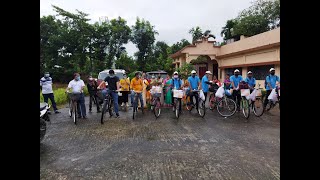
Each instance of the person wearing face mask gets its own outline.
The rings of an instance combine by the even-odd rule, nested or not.
[[[48,99],[50,99],[52,105],[55,113],[60,113],[57,108],[56,105],[56,103],[54,97],[52,86],[52,78],[50,76],[49,72],[45,72],[47,73],[44,73],[44,78],[43,76],[40,80],[40,86],[42,89],[42,93],[44,100],[44,102],[48,103]]]
[[[209,81],[209,76],[213,74],[209,71],[206,71],[204,76],[202,77],[201,84],[205,97],[205,101],[204,102],[206,103],[207,96],[209,89],[209,83],[208,85]]]
[[[253,91],[256,84],[256,80],[253,76],[253,73],[250,71],[248,71],[247,76],[245,80],[246,84],[247,82],[250,90],[250,93],[252,93],[252,91]]]
[[[122,96],[121,101],[122,102],[121,106],[125,106],[129,107],[128,100],[129,89],[130,83],[129,76],[128,78],[126,74],[123,74],[123,78],[120,80],[120,84]]]
[[[139,93],[138,94],[138,98],[140,99],[140,103],[142,111],[143,112],[144,112],[144,108],[142,107],[144,107],[142,95],[143,87],[143,82],[141,78],[140,72],[136,72],[135,75],[135,79],[134,77],[131,81],[130,88],[132,90],[131,95],[131,107],[133,107],[134,98],[135,92],[141,92]]]
[[[189,92],[190,100],[191,104],[194,104],[193,99],[194,99],[193,96],[197,97],[196,98],[196,109],[198,109],[198,102],[199,104],[198,98],[198,94],[197,92],[193,92],[193,90],[199,90],[201,89],[201,85],[200,80],[198,76],[196,76],[196,71],[194,70],[192,70],[191,73],[192,74],[189,78],[188,76],[188,80],[190,88],[190,94]]]
[[[80,99],[78,101],[78,107],[77,105],[78,111],[78,117],[81,118],[81,117],[85,119],[87,118],[86,113],[85,100],[83,92],[83,90],[85,86],[84,82],[80,78],[80,74],[78,73],[74,73],[74,78],[73,80],[69,82],[67,89],[68,92],[71,88],[73,93],[79,93],[80,95]]]
[[[181,90],[183,87],[183,81],[181,80],[177,71],[175,71],[173,75],[171,86],[171,89]],[[174,103],[173,91],[171,95],[172,99],[172,106]],[[181,112],[181,103],[178,105],[180,105],[179,108]],[[175,107],[173,105],[173,111],[175,111]]]
[[[234,100],[236,100],[236,96],[238,100],[237,105],[238,111],[240,107],[241,94],[239,88],[239,83],[244,80],[243,79],[241,75],[240,76],[240,72],[237,68],[234,72],[234,73],[235,74],[230,77],[231,87],[233,90],[232,97],[233,95]]]
[[[90,96],[89,99],[89,111],[91,114],[92,110],[92,101],[96,102],[97,109],[97,113],[101,112],[100,109],[99,103],[98,100],[99,99],[97,95],[97,88],[98,86],[96,80],[91,77],[93,76],[89,76],[88,79],[87,88]]]
[[[116,114],[116,118],[119,118],[119,114],[118,97],[118,92],[120,88],[120,82],[119,77],[115,76],[115,73],[113,69],[109,70],[109,76],[106,77],[102,83],[103,83],[107,82],[108,86],[108,88],[107,92],[113,99],[114,110]]]
[[[266,78],[265,80],[266,96],[264,103],[264,109],[267,106],[268,102],[268,97],[270,94],[272,90],[276,88],[276,83],[279,82],[280,84],[280,78],[276,75],[275,74],[275,69],[273,68],[272,67],[269,71],[270,73]]]

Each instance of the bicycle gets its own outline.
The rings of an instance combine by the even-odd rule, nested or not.
[[[265,106],[266,111],[268,111],[272,109],[278,104],[279,104],[279,111],[280,109],[280,87],[279,86],[276,86],[275,90],[276,89],[278,101],[274,102],[273,102],[270,100],[268,100],[268,103],[266,107]]]
[[[173,94],[174,102],[173,100],[174,105],[173,106],[175,115],[178,120],[179,118],[179,117],[182,111],[181,108],[181,100],[183,96],[183,90],[179,90],[173,89]]]
[[[248,106],[252,106],[252,110],[256,117],[259,117],[263,115],[264,111],[263,101],[262,96],[262,91],[261,93],[262,88],[260,88],[260,84],[258,84],[258,88],[254,89],[257,91],[254,103],[251,99],[250,105]]]
[[[142,91],[133,91],[135,94],[134,95],[133,110],[133,117],[131,118],[135,119],[136,114],[138,110],[138,95],[142,93]],[[144,113],[143,106],[142,108],[142,113]]]
[[[250,115],[250,111],[249,100],[245,97],[248,96],[250,94],[250,90],[248,89],[240,89],[241,96],[240,103],[240,107],[236,107],[241,109],[239,110],[242,111],[245,118],[248,119]],[[236,98],[236,104],[238,104],[239,99],[238,101],[237,95]]]
[[[68,101],[69,101],[68,105],[69,109],[68,114],[69,112],[69,117],[72,117],[73,115],[73,119],[75,126],[77,123],[77,119],[78,119],[77,115],[78,101],[79,100],[82,93],[78,93],[72,92],[71,93],[67,91],[66,93],[68,93]]]
[[[216,108],[217,108],[218,113],[223,117],[229,117],[235,114],[237,105],[236,106],[236,102],[232,99],[230,98],[232,97],[231,95],[229,96],[225,93],[224,94],[222,98],[216,97],[214,93],[216,93],[213,91],[209,98],[209,106],[212,111]],[[227,90],[225,86],[224,87],[225,92]]]
[[[197,110],[197,111],[201,118],[202,116],[202,119],[205,115],[206,110],[205,105],[204,99],[203,101],[200,97],[200,91],[203,91],[201,90],[193,90],[192,92],[198,93],[198,96],[196,97],[194,94],[194,98],[199,98],[198,99],[198,106],[199,106]],[[189,102],[187,101],[187,106],[186,106],[188,111],[191,113],[192,109],[194,108],[194,104],[192,102],[191,98],[189,98],[190,99]],[[187,100],[188,98],[189,97],[190,97],[190,95],[188,95]]]
[[[112,97],[109,93],[110,92],[108,92],[105,97],[104,99],[101,115],[101,124],[105,123],[104,122],[103,120],[106,112],[108,111],[111,119],[112,115],[113,117],[114,111],[114,101]],[[116,90],[112,90],[112,92],[117,92]]]

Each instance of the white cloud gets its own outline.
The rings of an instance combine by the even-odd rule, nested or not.
[[[129,26],[134,24],[137,17],[144,18],[154,25],[159,34],[156,38],[160,41],[164,41],[170,45],[184,38],[191,41],[191,35],[187,33],[193,26],[198,26],[203,30],[209,29],[216,37],[216,41],[222,41],[222,37],[220,35],[221,29],[225,24],[228,19],[235,18],[241,10],[245,9],[251,5],[252,0],[173,0],[120,0],[40,0],[40,16],[56,14],[51,5],[55,5],[68,11],[72,12],[76,12],[76,9],[88,13],[92,22],[98,21],[99,17],[106,16],[110,19],[120,16],[127,20]],[[130,44],[126,45],[128,53],[131,55],[137,50],[131,42]]]

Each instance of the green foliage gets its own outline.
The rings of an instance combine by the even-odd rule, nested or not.
[[[171,46],[170,50],[170,54],[173,54],[180,50],[186,46],[191,44],[188,40],[184,39],[180,40],[182,41],[176,43]]]
[[[194,27],[189,30],[189,34],[193,35],[192,36],[192,43],[193,43],[201,38],[203,34],[201,29],[198,25],[197,27]]]
[[[177,69],[176,69],[179,73],[183,79],[187,79],[190,75],[192,70],[194,70],[194,66],[193,65],[188,63],[189,64],[184,64],[184,65]]]

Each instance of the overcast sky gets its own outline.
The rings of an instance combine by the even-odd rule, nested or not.
[[[220,35],[221,29],[229,19],[235,18],[241,10],[248,8],[253,0],[40,0],[40,17],[46,15],[56,15],[51,5],[55,5],[70,12],[76,12],[75,9],[88,13],[92,23],[100,20],[99,17],[108,17],[109,20],[120,16],[126,20],[129,26],[132,26],[135,22],[137,17],[143,18],[151,23],[159,33],[156,37],[156,41],[164,41],[170,45],[184,38],[191,42],[192,37],[188,32],[192,27],[199,26],[204,31],[208,29],[215,35],[218,42],[222,42],[222,38]],[[130,55],[137,51],[134,44],[130,43],[125,46],[128,53]]]

